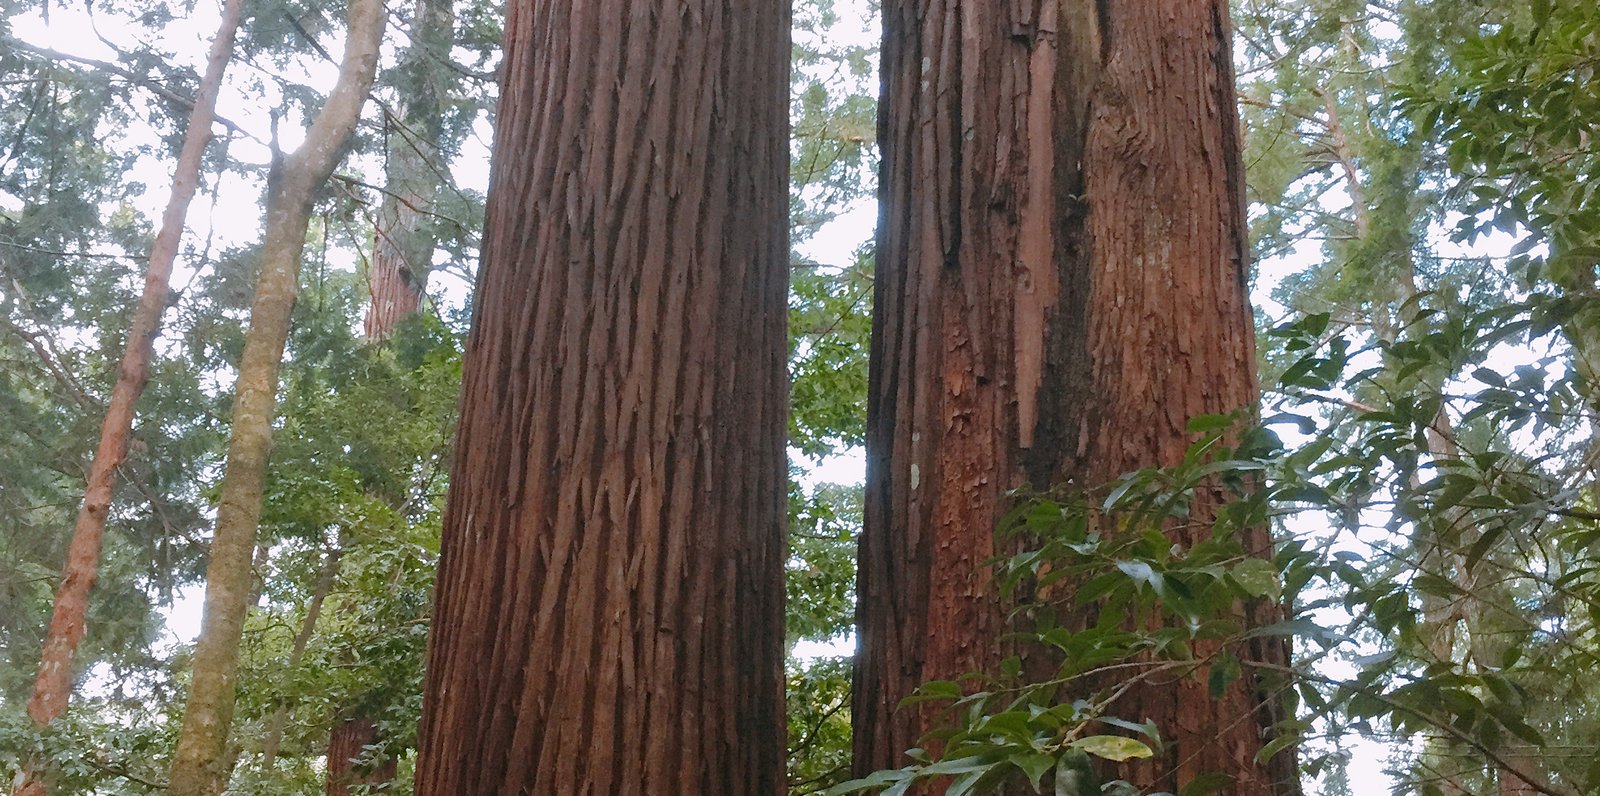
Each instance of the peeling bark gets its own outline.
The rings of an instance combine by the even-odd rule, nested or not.
[[[170,791],[177,796],[213,796],[223,789],[228,772],[227,740],[234,710],[238,651],[251,589],[251,558],[262,507],[262,495],[270,448],[278,375],[298,287],[298,272],[315,195],[341,159],[374,78],[384,21],[382,0],[350,0],[348,36],[337,82],[301,147],[276,162],[268,181],[260,275],[236,383],[231,429],[214,534],[210,546],[202,627],[194,653],[189,696],[172,764]]]
[[[73,658],[87,631],[86,618],[90,595],[98,577],[100,555],[119,465],[126,459],[138,399],[148,381],[153,343],[160,331],[161,316],[167,304],[170,276],[180,245],[188,208],[197,190],[204,152],[212,138],[216,101],[243,13],[244,0],[228,0],[222,8],[221,18],[196,95],[175,170],[172,187],[159,230],[151,248],[143,290],[134,314],[91,466],[42,651],[41,662],[27,711],[36,726],[47,726],[66,711],[74,679]],[[45,772],[27,764],[14,789],[17,796],[43,796],[46,788],[40,778]]]
[[[1039,0],[998,4],[897,0],[884,3],[881,204],[868,417],[866,511],[858,580],[860,629],[854,705],[856,772],[895,767],[933,724],[931,712],[896,708],[920,683],[995,668],[1002,652],[1003,611],[982,563],[996,553],[993,534],[1013,487],[1073,481],[1090,486],[1139,467],[1177,465],[1191,442],[1189,419],[1252,407],[1257,399],[1254,339],[1246,287],[1247,243],[1227,5],[1219,0]],[[1115,712],[1156,721],[1169,741],[1169,754],[1118,770],[1142,788],[1175,791],[1203,771],[1229,774],[1234,794],[1291,794],[1299,791],[1292,753],[1254,763],[1281,708],[1244,678],[1213,700],[1202,682],[1147,683],[1128,692]],[[1287,645],[1272,643],[1236,651],[1242,659],[1287,664]],[[1241,541],[1257,555],[1271,556],[1271,540],[1263,527]],[[1241,618],[1252,625],[1276,621],[1276,606],[1251,606]],[[1189,530],[1173,529],[1174,542],[1190,544]]]
[[[507,22],[503,86],[473,329],[467,345],[460,421],[444,528],[416,775],[417,794],[782,794],[785,784],[782,691],[786,401],[788,4],[779,0],[512,1]]]

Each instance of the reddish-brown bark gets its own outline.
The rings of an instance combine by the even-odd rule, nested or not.
[[[1140,467],[1177,464],[1189,445],[1188,419],[1253,406],[1256,396],[1240,159],[1226,3],[1221,0],[1080,0],[1009,3],[898,0],[884,3],[881,218],[869,400],[866,523],[860,557],[860,644],[854,695],[855,767],[860,772],[902,765],[935,716],[896,707],[919,683],[994,668],[1002,651],[1003,609],[983,567],[1010,488],[1072,480],[1088,486]],[[1169,741],[1169,755],[1119,771],[1141,787],[1175,791],[1203,770],[1235,776],[1230,794],[1297,793],[1290,755],[1262,767],[1253,761],[1274,710],[1240,681],[1214,701],[1201,681],[1138,687],[1116,704],[1116,714],[1155,720]],[[1271,542],[1264,529],[1250,532],[1246,545],[1266,556]],[[1282,664],[1286,650],[1240,650]]]
[[[391,335],[399,324],[420,311],[436,243],[428,213],[434,205],[445,167],[439,156],[444,123],[443,105],[449,82],[438,77],[448,72],[454,17],[450,0],[417,0],[411,22],[411,41],[396,71],[406,85],[387,125],[389,129],[385,192],[376,224],[373,256],[368,271],[370,300],[364,320],[364,333],[371,340],[381,340]]]
[[[395,760],[387,759],[371,770],[358,767],[356,762],[366,748],[378,742],[378,728],[370,718],[355,718],[340,721],[330,735],[326,760],[327,770],[325,796],[350,796],[354,788],[361,785],[376,786],[392,781],[398,772]]]
[[[421,246],[406,247],[402,240],[419,238],[416,213],[392,213],[385,212],[377,229],[373,255],[368,271],[369,303],[363,324],[364,334],[371,340],[384,340],[405,320],[421,310],[426,282],[426,268],[419,257]],[[427,256],[431,256],[432,244],[429,240]],[[409,256],[404,248],[411,248]]]
[[[118,469],[126,458],[137,402],[148,380],[151,352],[167,302],[170,276],[181,242],[187,210],[197,190],[202,159],[211,139],[216,101],[243,13],[243,0],[228,0],[223,7],[221,18],[196,95],[175,170],[171,192],[159,230],[151,248],[143,291],[131,320],[130,329],[90,470],[42,651],[40,667],[27,710],[31,720],[43,727],[64,714],[72,691],[74,655],[86,632],[86,616],[90,594],[98,577],[100,555]],[[17,796],[41,796],[46,791],[37,771],[29,766],[14,788]]]
[[[466,348],[461,416],[445,521],[416,778],[418,794],[779,794],[785,789],[782,684],[786,370],[788,5],[780,0],[515,0],[510,3],[496,144],[474,326]]]

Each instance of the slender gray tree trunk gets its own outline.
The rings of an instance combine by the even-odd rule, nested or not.
[[[242,630],[251,591],[251,563],[262,506],[262,495],[271,443],[278,375],[298,287],[298,273],[315,195],[341,159],[374,79],[384,25],[383,0],[350,0],[348,15],[348,36],[337,82],[302,146],[275,163],[268,181],[260,275],[236,385],[231,429],[215,529],[210,547],[202,628],[194,653],[190,691],[171,769],[170,790],[174,796],[215,796],[225,785],[231,758],[225,754],[235,703],[235,681]]]

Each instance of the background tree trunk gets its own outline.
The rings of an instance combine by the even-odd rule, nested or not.
[[[858,582],[860,635],[854,694],[855,764],[858,773],[901,765],[934,719],[932,711],[897,710],[898,702],[924,681],[995,668],[1002,649],[1002,608],[984,567],[1009,489],[1026,484],[1042,487],[1069,479],[1090,486],[1140,467],[1177,465],[1191,442],[1189,419],[1253,406],[1257,396],[1251,314],[1246,289],[1247,243],[1227,4],[1219,0],[1071,0],[982,10],[970,4],[901,0],[884,4],[881,215],[869,403],[866,508]],[[1257,697],[1246,677],[1212,700],[1203,682],[1151,683],[1124,696],[1115,713],[1155,721],[1169,741],[1169,754],[1119,770],[1142,788],[1174,791],[1204,770],[1232,775],[1232,794],[1297,793],[1295,761],[1285,753],[1264,767],[1253,762],[1277,710]],[[1243,543],[1264,557],[1272,553],[1268,531],[1257,528]],[[1286,664],[1286,644],[1239,653]],[[1250,622],[1275,621],[1270,605],[1245,618]],[[1175,529],[1175,542],[1195,542]]]
[[[292,672],[298,667],[317,625],[324,604],[336,583],[345,540],[340,537],[326,554],[317,578],[300,627],[293,638],[284,667],[285,671]],[[289,709],[288,701],[280,701],[271,713],[266,726],[266,733],[261,746],[261,770],[266,773],[272,771],[282,743],[283,732]]]
[[[361,770],[354,764],[366,747],[379,741],[377,726],[370,718],[359,717],[339,721],[330,737],[327,752],[327,772],[325,796],[349,796],[354,787],[362,785],[379,785],[392,781],[397,774],[397,765],[393,759],[386,760],[373,770]]]
[[[298,286],[298,272],[315,195],[340,160],[374,79],[384,20],[382,0],[351,0],[348,16],[348,35],[338,80],[301,147],[275,163],[268,182],[260,273],[235,389],[235,399],[215,532],[210,545],[202,626],[193,657],[189,696],[172,765],[170,789],[175,796],[214,796],[226,783],[225,747],[233,713],[238,650],[251,589],[251,558],[262,507],[262,493],[269,455],[278,376]]]
[[[786,378],[788,5],[780,0],[605,1],[518,0],[510,3],[497,134],[474,324],[466,349],[461,416],[445,520],[416,777],[418,794],[776,794],[784,792],[783,615]]]
[[[374,232],[374,250],[368,273],[369,301],[364,319],[364,334],[377,343],[390,337],[403,322],[420,312],[436,243],[431,216],[448,168],[440,157],[444,123],[443,103],[456,79],[450,64],[455,12],[451,0],[416,0],[411,23],[411,41],[396,70],[401,93],[392,118],[387,120],[386,186]],[[376,723],[367,716],[338,719],[330,734],[325,792],[330,796],[345,796],[353,785],[377,785],[393,780],[398,767],[390,758],[372,771],[353,771],[350,760],[379,739]],[[288,705],[280,705],[272,715],[263,768],[269,767],[276,751]],[[393,495],[384,498],[399,511],[402,499]],[[305,641],[297,636],[293,653],[303,651]],[[291,655],[290,669],[298,662],[299,654]],[[308,615],[306,632],[316,620]]]
[[[226,0],[207,60],[206,70],[199,83],[160,228],[152,244],[143,290],[135,311],[87,481],[42,651],[38,674],[26,711],[37,725],[46,726],[66,711],[74,680],[73,656],[85,635],[89,597],[99,573],[99,560],[118,469],[126,457],[137,403],[148,380],[152,350],[167,303],[170,276],[180,246],[188,208],[198,188],[202,159],[212,136],[216,102],[242,17],[244,0]],[[41,796],[46,790],[35,767],[26,766],[14,792],[20,796]]]
[[[364,321],[365,336],[377,341],[388,337],[400,323],[420,311],[436,241],[428,213],[434,207],[447,166],[439,159],[444,120],[442,104],[452,83],[448,76],[454,20],[453,7],[447,0],[417,0],[412,22],[412,40],[398,68],[399,82],[405,87],[389,127],[386,169],[386,185],[375,232],[374,252],[368,275],[371,298]]]

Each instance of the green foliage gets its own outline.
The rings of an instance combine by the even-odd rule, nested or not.
[[[790,324],[791,336],[791,395],[790,444],[813,461],[864,444],[867,364],[870,335],[871,281],[872,262],[866,251],[861,251],[852,268],[837,270],[809,263],[797,266],[792,273]]]
[[[849,773],[851,748],[850,703],[851,667],[849,658],[823,658],[803,664],[790,662],[788,674],[788,725],[789,741],[788,780],[791,794],[821,793],[845,779]]]
[[[820,484],[808,492],[792,479],[790,490],[790,559],[786,570],[787,593],[787,635],[791,643],[800,639],[823,641],[841,638],[853,629],[855,600],[853,589],[856,544],[862,519],[862,491],[859,485]]]
[[[814,0],[796,5],[794,12],[793,82],[791,89],[791,231],[796,245],[811,238],[820,227],[871,191],[876,145],[876,47],[837,42],[850,34],[831,0]]]
[[[1570,377],[1557,368],[1530,366],[1467,395],[1439,395],[1416,383],[1392,394],[1385,410],[1354,404],[1341,416],[1316,417],[1316,407],[1376,376],[1350,370],[1353,359],[1367,354],[1328,334],[1326,316],[1309,316],[1271,331],[1301,357],[1287,368],[1283,390],[1294,395],[1264,422],[1310,436],[1307,443],[1285,448],[1269,430],[1225,417],[1196,419],[1190,455],[1176,467],[1140,470],[1099,488],[1025,496],[1000,533],[1023,543],[1023,551],[995,562],[1000,586],[1017,601],[1016,631],[1029,655],[960,682],[929,682],[908,702],[948,704],[947,726],[929,739],[938,754],[910,749],[911,765],[839,785],[830,792],[904,793],[913,781],[941,780],[955,793],[987,793],[1007,782],[1027,781],[1037,790],[1047,773],[1080,787],[1081,752],[1116,762],[1162,749],[1162,728],[1117,712],[1118,700],[1135,684],[1150,678],[1194,678],[1217,696],[1242,677],[1287,695],[1292,710],[1262,758],[1314,735],[1339,735],[1343,728],[1435,739],[1453,756],[1475,758],[1478,781],[1506,762],[1569,792],[1600,787],[1570,720],[1534,724],[1530,718],[1554,710],[1592,716],[1593,694],[1572,682],[1548,691],[1558,672],[1582,671],[1600,656],[1600,580],[1593,556],[1600,546],[1600,516],[1588,510],[1587,481],[1501,446],[1475,450],[1465,438],[1446,453],[1434,442],[1443,400],[1454,415],[1509,431],[1541,434],[1570,422],[1562,408],[1575,400]],[[1438,318],[1424,306],[1417,315],[1435,322],[1405,343],[1378,342],[1370,352],[1400,370],[1449,357],[1469,362],[1513,338],[1528,344],[1549,338],[1572,301],[1539,298],[1456,319]],[[1439,658],[1435,634],[1446,631],[1428,611],[1425,594],[1442,594],[1464,613],[1466,643]],[[1248,638],[1291,636],[1303,654],[1289,668],[1240,656]],[[1244,529],[1269,524],[1296,532],[1281,539],[1271,560],[1255,557],[1238,542]],[[1254,601],[1281,602],[1292,611],[1282,622],[1262,627],[1241,624],[1238,605]],[[1412,550],[1408,541],[1422,530],[1447,551],[1454,569],[1439,569],[1440,556]],[[1098,606],[1093,626],[1064,626],[1055,617],[1062,608]],[[1174,544],[1168,529],[1199,521],[1209,530],[1193,545]],[[1225,790],[1224,771],[1185,783],[1184,794]],[[1303,758],[1308,774],[1319,775],[1337,756],[1328,752]],[[1334,677],[1320,664],[1342,660],[1352,675]],[[1135,792],[1111,782],[1109,792]],[[1347,437],[1334,426],[1354,424]]]
[[[834,252],[854,251],[843,268],[814,262],[797,252],[792,258],[790,308],[791,450],[806,460],[791,465],[786,631],[789,642],[840,643],[853,628],[856,541],[861,523],[860,484],[803,485],[808,469],[859,449],[863,442],[872,291],[871,247],[852,241],[827,241]],[[797,249],[822,244],[824,227],[871,193],[875,165],[876,47],[846,42],[852,30],[829,0],[796,5],[791,104],[791,242]],[[819,793],[848,776],[850,752],[849,659],[790,660],[788,677],[789,779],[792,794]]]
[[[1191,678],[1213,694],[1268,674],[1290,689],[1297,712],[1281,729],[1321,793],[1364,792],[1344,765],[1362,738],[1389,744],[1397,787],[1425,794],[1434,779],[1489,793],[1507,758],[1559,793],[1600,792],[1600,771],[1586,755],[1600,731],[1600,695],[1586,675],[1600,662],[1600,525],[1591,434],[1600,346],[1594,267],[1600,259],[1600,159],[1595,156],[1600,16],[1585,2],[1253,0],[1235,5],[1253,236],[1262,262],[1262,354],[1267,396],[1257,429],[1237,417],[1199,422],[1190,460],[1088,489],[1025,495],[1003,530],[1023,546],[995,566],[1020,600],[1016,631],[1045,657],[953,683],[928,684],[917,704],[948,706],[948,726],[902,768],[849,784],[849,658],[792,658],[788,672],[791,792],[905,791],[937,778],[961,794],[1009,781],[1069,795],[1127,791],[1099,779],[1123,758],[1162,751],[1162,729],[1118,712],[1119,687],[1156,673]],[[143,794],[158,791],[188,660],[160,630],[168,606],[197,583],[229,403],[226,392],[254,282],[254,245],[191,239],[115,502],[82,658],[85,682],[66,720],[42,734],[21,716],[55,582],[152,230],[140,199],[175,152],[187,109],[149,91],[193,92],[197,52],[165,35],[189,10],[144,1],[89,11],[141,35],[112,58],[120,72],[53,60],[5,38],[0,45],[0,360],[0,636],[0,780],[27,755],[51,760],[60,792]],[[263,528],[261,601],[249,619],[241,680],[235,790],[263,795],[316,792],[329,728],[355,714],[379,723],[372,761],[398,759],[405,791],[465,313],[431,311],[379,348],[356,338],[379,192],[343,180],[320,201],[295,319]],[[826,0],[795,8],[791,217],[793,230],[791,485],[788,642],[846,643],[852,623],[855,543],[862,519],[858,484],[814,484],[807,472],[863,445],[874,253],[828,226],[871,199],[876,165],[876,45]],[[455,40],[410,50],[396,38],[378,92],[392,112],[406,92],[426,89],[443,111],[438,169],[463,172],[487,123],[502,12],[478,1],[457,7]],[[231,91],[296,123],[321,97],[300,74],[326,65],[316,46],[336,48],[338,15],[302,1],[253,5]],[[441,271],[470,277],[483,196],[450,180],[429,205]],[[199,207],[220,193],[260,191],[262,146],[230,130],[209,154]],[[368,115],[347,176],[375,183],[410,128],[391,112]],[[1294,639],[1292,670],[1264,672],[1236,650],[1251,633]],[[1236,604],[1283,600],[1292,614],[1270,628],[1242,628]],[[1244,555],[1237,531],[1269,523],[1281,541],[1272,560]],[[1055,598],[1101,604],[1103,620],[1088,628],[1058,623]],[[1211,524],[1203,542],[1174,550],[1164,530],[1203,517]],[[404,37],[415,21],[412,6],[392,9],[391,32]],[[0,14],[0,34],[41,7],[32,2]],[[1180,796],[1228,790],[1221,777],[1199,777]],[[281,715],[281,748],[269,767],[262,747]],[[1162,618],[1137,632],[1119,618]]]
[[[1600,18],[1589,3],[1564,1],[1538,3],[1520,13],[1511,13],[1454,49],[1459,65],[1449,80],[1412,86],[1406,103],[1420,131],[1437,132],[1445,144],[1444,153],[1465,202],[1458,232],[1465,237],[1493,229],[1513,232],[1521,228],[1535,231],[1550,247],[1552,280],[1567,283],[1560,271],[1592,269],[1600,254],[1593,246],[1600,240],[1600,211],[1593,199],[1600,163],[1592,145],[1600,112],[1600,92],[1595,79],[1600,59]],[[1538,268],[1530,257],[1526,267]]]
[[[148,796],[165,792],[164,775],[152,762],[163,759],[173,740],[159,725],[152,725],[136,703],[119,704],[99,701],[78,706],[43,731],[19,714],[0,712],[0,770],[14,770],[24,758],[47,760],[53,773],[52,785],[57,793],[94,793],[109,796]]]
[[[1375,474],[1390,466],[1431,484],[1435,458],[1538,468],[1571,503],[1588,502],[1583,484],[1593,478],[1585,416],[1592,416],[1595,342],[1591,263],[1562,257],[1551,232],[1583,211],[1562,205],[1560,185],[1579,179],[1585,155],[1551,148],[1564,124],[1559,106],[1593,90],[1580,76],[1595,16],[1591,4],[1555,2],[1534,7],[1469,0],[1437,0],[1386,7],[1340,0],[1249,3],[1238,14],[1254,227],[1276,301],[1309,317],[1306,334],[1264,337],[1264,382],[1283,384],[1268,394],[1293,445],[1349,453],[1404,439],[1394,417],[1427,418],[1434,449],[1418,444],[1410,461],[1371,460],[1373,472],[1351,472],[1346,487],[1367,500],[1349,499],[1338,526],[1352,534],[1377,522],[1394,538],[1345,562],[1377,583],[1393,577],[1395,561],[1409,561],[1426,571],[1382,603],[1393,627],[1405,624],[1393,607],[1410,600],[1422,615],[1407,649],[1415,656],[1496,659],[1495,649],[1539,639],[1537,629],[1571,619],[1541,587],[1550,537],[1539,527],[1518,532],[1470,529],[1481,508],[1458,506],[1421,524],[1411,518],[1434,510]],[[1436,734],[1396,756],[1399,784],[1441,781],[1446,789],[1493,789],[1496,773],[1452,751],[1453,739]],[[1542,673],[1517,672],[1538,724],[1581,734],[1594,714],[1588,700]],[[1321,718],[1325,726],[1387,740],[1382,728],[1335,713]],[[1486,464],[1443,474],[1458,492],[1471,479],[1503,478]],[[1571,773],[1544,773],[1553,751],[1529,759],[1538,776],[1572,784]],[[1345,778],[1334,759],[1318,772],[1325,788]],[[1343,741],[1336,732],[1322,748],[1337,757]],[[1574,37],[1545,39],[1545,31],[1577,31]],[[1524,752],[1513,739],[1499,748],[1513,755]],[[1303,352],[1320,348],[1325,353],[1309,362]],[[1334,545],[1321,553],[1357,554]],[[1576,66],[1579,80],[1561,77]]]

